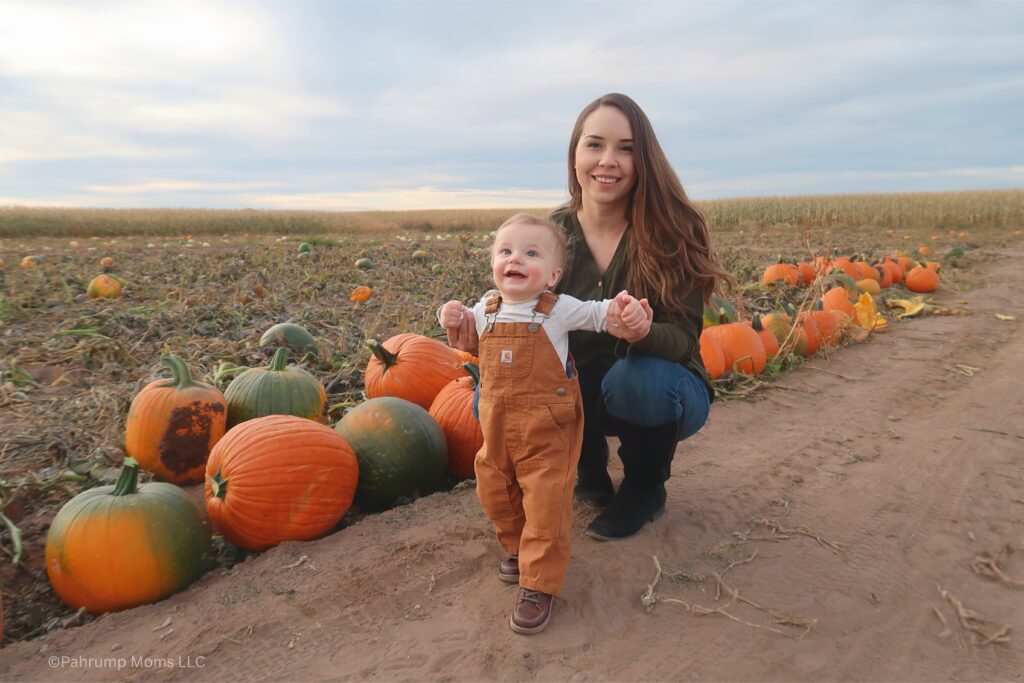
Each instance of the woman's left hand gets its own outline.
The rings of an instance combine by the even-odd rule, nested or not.
[[[606,320],[606,329],[611,335],[624,340],[631,344],[636,343],[645,338],[649,333],[653,319],[653,310],[645,298],[638,301],[643,308],[645,316],[639,324],[629,327],[623,322],[621,317],[622,309],[618,306],[610,306]]]

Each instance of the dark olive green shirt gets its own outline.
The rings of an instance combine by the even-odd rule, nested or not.
[[[617,359],[636,352],[662,357],[681,364],[697,373],[708,388],[709,396],[713,401],[714,392],[700,355],[699,338],[703,323],[703,298],[700,289],[694,289],[683,299],[688,312],[681,316],[670,316],[653,300],[649,301],[655,315],[648,336],[633,345],[604,332],[573,331],[569,333],[569,350],[579,368],[593,365],[610,367]],[[576,212],[570,209],[560,208],[551,214],[550,219],[565,230],[570,242],[570,262],[556,288],[556,292],[568,294],[582,300],[599,300],[612,298],[624,289],[629,291],[629,265],[627,259],[627,247],[631,226],[627,228],[604,274],[599,274],[597,265],[584,237]]]

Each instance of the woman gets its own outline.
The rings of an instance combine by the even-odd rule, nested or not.
[[[573,257],[556,289],[582,300],[610,298],[624,289],[638,299],[647,299],[653,312],[645,324],[628,330],[614,316],[607,319],[620,339],[606,333],[570,332],[569,348],[578,370],[585,417],[582,450],[577,472],[576,497],[584,503],[603,510],[587,528],[587,535],[602,541],[629,538],[665,511],[665,485],[678,442],[697,432],[707,419],[713,391],[698,351],[704,303],[715,289],[734,282],[717,261],[703,216],[691,202],[661,148],[646,115],[630,97],[614,93],[596,99],[580,112],[569,142],[569,202],[552,213],[551,220],[564,228],[573,246]],[[607,435],[618,436],[624,476],[617,491],[608,474]],[[464,328],[451,337],[453,345],[468,349],[476,348],[475,329]]]

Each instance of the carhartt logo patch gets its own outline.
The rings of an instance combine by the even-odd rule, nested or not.
[[[500,362],[502,363],[511,364],[513,355],[511,350],[502,350],[500,354]]]

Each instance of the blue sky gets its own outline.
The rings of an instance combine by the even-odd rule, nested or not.
[[[93,1],[0,0],[0,205],[37,205],[350,210],[553,206],[566,198],[568,136],[579,109],[603,92],[625,92],[643,106],[684,186],[696,200],[743,196],[1024,187],[1024,2],[593,2],[275,1]]]

